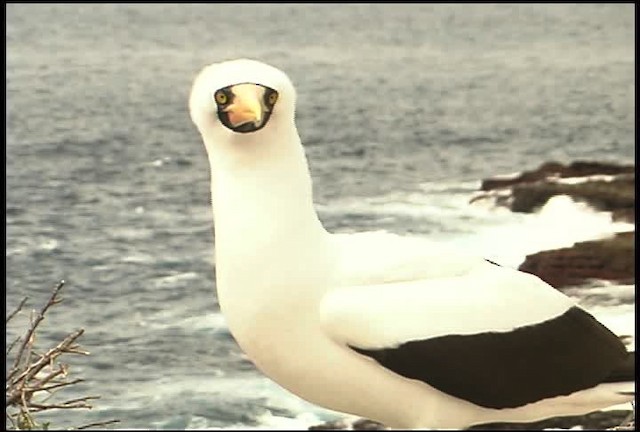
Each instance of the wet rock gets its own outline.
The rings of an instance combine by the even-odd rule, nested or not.
[[[512,187],[512,193],[511,210],[517,212],[532,212],[544,205],[552,197],[558,195],[567,195],[578,201],[586,202],[596,209],[603,211],[617,211],[620,218],[633,213],[635,202],[635,174],[622,174],[605,179],[596,177],[577,183],[561,183],[554,179],[545,181],[518,184]]]
[[[495,189],[509,187],[518,184],[535,182],[551,178],[560,178],[581,177],[599,175],[608,175],[631,174],[635,173],[635,165],[621,165],[612,163],[608,163],[588,161],[575,161],[568,165],[552,161],[544,163],[535,170],[525,171],[516,175],[510,176],[498,176],[482,180],[481,186],[481,190],[486,191]]]
[[[612,221],[617,222],[635,222],[635,207],[630,208],[626,208],[614,209],[612,212]]]
[[[615,281],[621,283],[634,283],[635,275],[635,232],[617,233],[613,238],[580,242],[571,247],[544,251],[527,256],[524,262],[519,266],[519,270],[534,274],[551,285],[557,288],[583,284],[590,279],[597,279]]]
[[[505,206],[516,212],[533,212],[543,206],[553,196],[566,195],[578,202],[585,202],[595,209],[611,212],[612,221],[635,223],[635,166],[599,162],[577,161],[567,165],[556,162],[546,162],[536,169],[509,176],[496,176],[482,181],[481,190],[471,201],[490,199],[497,205]],[[617,235],[610,239],[594,240],[577,243],[571,247],[540,252],[527,256],[519,269],[536,275],[557,288],[582,284],[591,279],[609,280],[624,283],[633,283],[635,275],[634,256],[634,236],[633,231]]]
[[[509,176],[498,176],[482,180],[481,191],[472,201],[490,198],[498,205],[505,206],[516,212],[533,212],[540,208],[552,197],[558,195],[568,195],[577,201],[586,202],[597,210],[612,211],[612,220],[633,222],[635,218],[635,166],[596,162],[579,161],[566,165],[556,162],[546,162],[536,169]]]
[[[471,426],[468,430],[532,430],[555,429],[569,429],[579,427],[583,429],[600,430],[610,429],[619,430],[633,430],[633,421],[630,416],[634,411],[628,410],[612,410],[610,411],[599,411],[583,415],[575,416],[555,417],[539,421],[526,423],[490,423]],[[344,419],[324,423],[319,425],[309,427],[309,430],[382,430],[387,429],[381,424],[372,420],[362,419],[354,421]],[[628,428],[630,424],[632,429]]]
[[[609,411],[599,411],[579,416],[556,417],[540,421],[528,423],[496,423],[477,425],[470,427],[469,430],[532,430],[555,429],[569,429],[577,427],[588,430],[602,430],[619,427],[622,423],[626,423],[629,415],[631,411],[619,410],[613,410]]]
[[[354,430],[381,430],[386,429],[385,426],[378,422],[372,420],[364,419],[364,418],[355,421],[352,425]]]
[[[331,421],[309,427],[309,430],[383,430],[387,429],[385,426],[378,422],[363,418],[352,420],[344,419]]]

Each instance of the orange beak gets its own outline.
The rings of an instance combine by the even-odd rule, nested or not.
[[[258,126],[262,122],[264,112],[261,100],[264,91],[260,86],[253,84],[241,84],[231,87],[235,97],[232,104],[223,110],[228,113],[229,120],[233,126],[239,126],[243,124],[251,122]]]

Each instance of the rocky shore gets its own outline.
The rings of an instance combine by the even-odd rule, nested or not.
[[[539,252],[527,256],[525,261],[519,266],[520,270],[537,275],[552,286],[561,289],[565,287],[583,284],[591,279],[606,280],[622,284],[633,284],[635,273],[635,231],[616,233],[613,237],[604,239],[579,242],[570,247]]]
[[[496,204],[507,207],[515,212],[534,212],[544,205],[552,196],[566,195],[578,202],[583,202],[597,210],[611,212],[612,222],[635,223],[635,166],[599,162],[577,161],[567,165],[556,162],[546,162],[536,169],[513,175],[492,177],[482,180],[479,193],[472,201],[490,199]],[[558,289],[586,283],[592,279],[608,280],[619,283],[633,283],[635,276],[635,229],[608,238],[595,240],[587,239],[570,247],[538,252],[527,256],[519,269],[536,275]]]
[[[482,181],[481,192],[472,200],[492,199],[498,205],[506,206],[515,212],[535,212],[552,197],[558,195],[567,195],[576,201],[585,203],[598,210],[611,212],[612,221],[635,223],[635,166],[599,162],[577,161],[568,165],[552,162],[544,163],[535,170],[525,171],[516,175],[491,177]],[[608,238],[579,242],[570,247],[539,252],[528,256],[520,266],[520,270],[535,274],[558,289],[583,284],[592,279],[607,280],[619,283],[633,283],[635,276],[634,245],[635,229]]]
[[[534,212],[555,195],[567,195],[578,201],[585,202],[598,210],[612,212],[612,220],[619,221],[635,222],[635,166],[599,162],[577,161],[567,165],[554,162],[546,162],[535,170],[527,171],[514,175],[490,177],[481,181],[481,192],[474,200],[492,198],[499,205],[503,205],[515,212]]]
[[[583,430],[635,430],[634,423],[629,421],[629,411],[619,410],[613,410],[611,411],[600,411],[591,413],[581,416],[575,416],[557,417],[535,422],[525,423],[489,423],[472,426],[467,430],[533,430],[556,429],[570,429],[579,427]],[[344,419],[324,423],[319,425],[309,427],[309,430],[386,430],[385,426],[380,423],[370,420],[365,419],[349,420]]]

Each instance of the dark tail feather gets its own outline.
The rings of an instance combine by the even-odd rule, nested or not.
[[[627,357],[614,369],[604,381],[610,383],[616,382],[620,382],[635,381],[635,352],[628,352]]]

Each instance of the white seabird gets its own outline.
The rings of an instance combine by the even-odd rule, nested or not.
[[[554,416],[581,414],[634,399],[634,353],[628,353],[618,338],[570,299],[535,276],[497,265],[480,257],[449,250],[426,240],[383,233],[331,234],[324,229],[314,209],[311,176],[295,123],[295,89],[285,73],[261,62],[241,59],[206,66],[195,78],[189,101],[190,115],[203,138],[211,168],[211,194],[214,219],[217,292],[220,307],[237,342],[261,371],[297,396],[327,408],[376,420],[394,428],[461,428],[493,421],[526,422]]]

